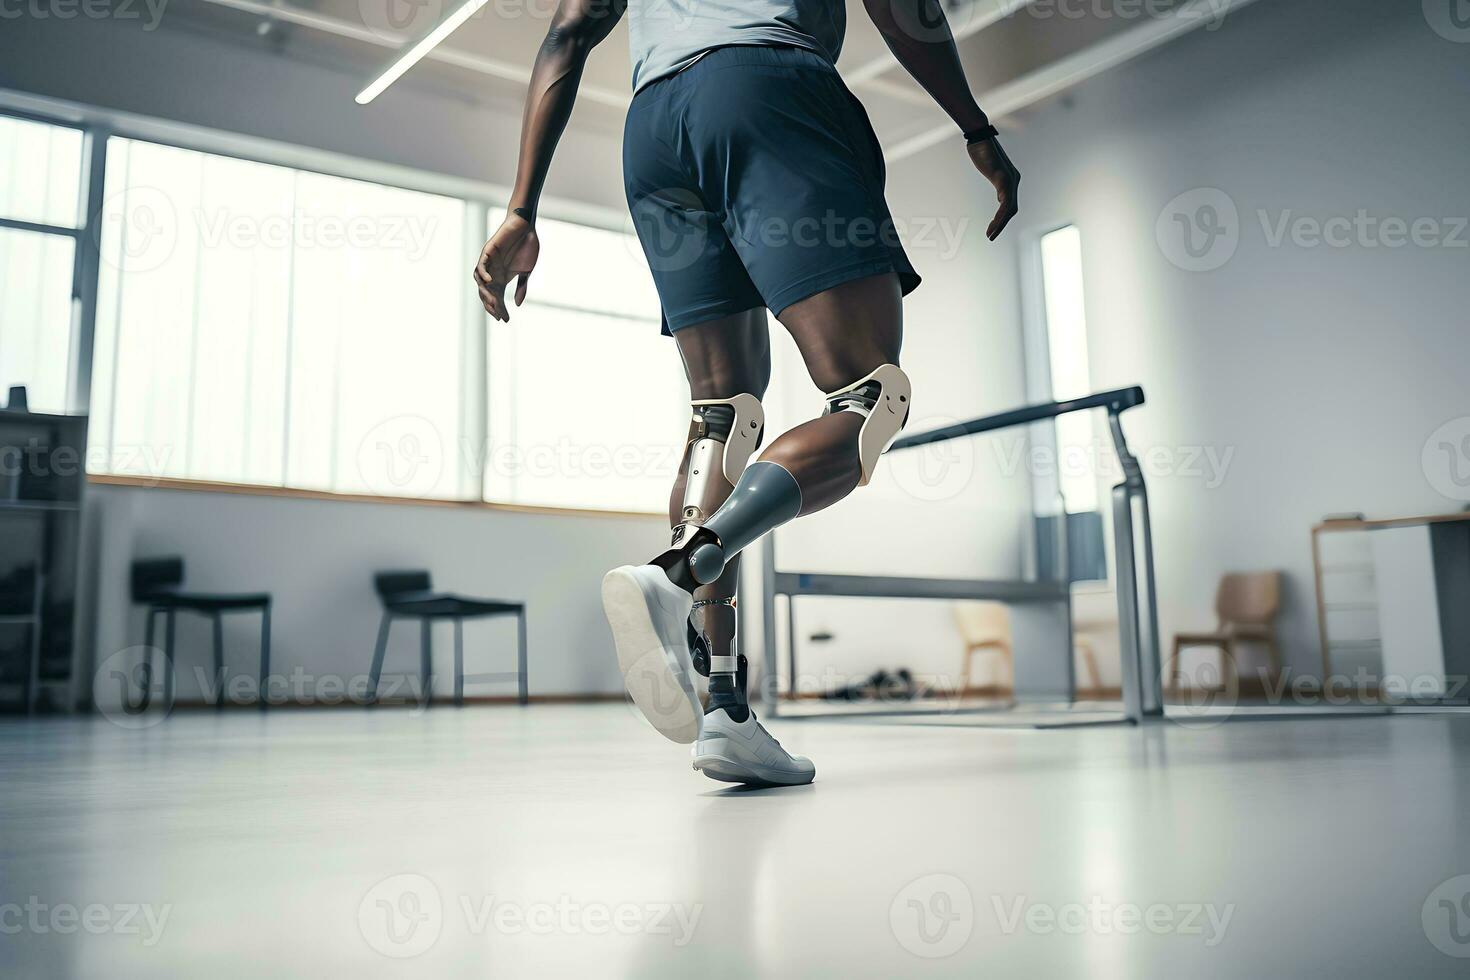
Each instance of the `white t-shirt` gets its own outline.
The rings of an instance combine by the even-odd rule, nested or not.
[[[787,45],[811,50],[835,64],[844,39],[846,6],[843,0],[627,0],[634,91],[686,68],[711,49],[733,45]]]

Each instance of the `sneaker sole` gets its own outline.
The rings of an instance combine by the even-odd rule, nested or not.
[[[816,773],[795,773],[751,767],[723,755],[711,753],[694,756],[692,768],[715,780],[757,786],[772,786],[803,785],[813,781]]]
[[[694,693],[685,687],[658,632],[648,599],[634,575],[623,569],[613,569],[603,578],[602,591],[604,611],[613,635],[615,647],[627,692],[644,716],[657,731],[676,743],[689,744],[696,741],[700,733],[701,713]]]

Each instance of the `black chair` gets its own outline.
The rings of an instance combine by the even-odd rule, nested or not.
[[[518,620],[518,669],[514,672],[483,673],[470,676],[474,680],[502,680],[514,677],[518,682],[518,702],[524,705],[528,702],[527,679],[526,612],[524,603],[470,598],[432,591],[430,572],[423,570],[379,572],[374,576],[374,585],[384,607],[369,679],[369,702],[377,703],[380,677],[391,625],[395,617],[420,619],[421,626],[420,675],[422,700],[428,704],[432,679],[432,624],[435,620],[452,619],[454,623],[455,653],[455,702],[462,705],[465,676],[463,668],[463,620],[515,614]]]
[[[267,708],[266,683],[270,673],[271,597],[270,593],[197,593],[180,591],[184,576],[184,564],[181,556],[135,560],[131,573],[131,589],[133,602],[147,606],[145,643],[148,649],[143,675],[142,709],[147,707],[152,694],[154,619],[160,613],[166,616],[164,657],[166,669],[164,681],[165,704],[173,703],[175,624],[178,611],[192,611],[211,618],[213,623],[213,649],[216,687],[215,706],[221,709],[225,703],[225,673],[222,616],[230,612],[261,612],[261,624],[257,703],[261,709]]]

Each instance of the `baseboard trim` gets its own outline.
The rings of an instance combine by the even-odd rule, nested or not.
[[[405,708],[420,707],[422,702],[411,699],[384,699],[374,703],[352,700],[330,701],[291,701],[273,702],[268,706],[269,710],[295,710],[341,708]],[[619,702],[625,699],[622,694],[604,693],[563,694],[535,694],[528,697],[527,704],[586,704]],[[261,710],[257,702],[227,702],[222,707],[203,699],[181,699],[174,702],[173,711]],[[514,695],[465,696],[462,703],[466,706],[504,705],[517,706],[520,700]],[[436,697],[430,700],[429,707],[457,706],[454,698]]]

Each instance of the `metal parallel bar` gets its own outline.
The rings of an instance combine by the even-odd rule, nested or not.
[[[1124,479],[1114,489],[1115,556],[1125,718],[1134,723],[1163,716],[1163,702],[1161,689],[1156,589],[1147,496],[1141,469],[1128,447],[1119,416],[1123,411],[1144,403],[1144,391],[1137,386],[1092,394],[1079,399],[1038,404],[898,439],[890,449],[904,449],[1036,422],[1079,411],[1105,407]],[[939,579],[784,572],[776,571],[774,534],[762,541],[762,599],[766,710],[774,717],[780,714],[775,616],[776,596],[819,595],[866,597],[947,599],[988,599],[1012,603],[1066,602],[1070,617],[1070,573],[1065,537],[1068,532],[1064,507],[1058,532],[1058,580],[1045,582]],[[795,629],[788,620],[793,691],[795,686]],[[1135,537],[1134,502],[1139,506],[1138,527],[1142,539]]]
[[[979,418],[900,438],[892,444],[890,451],[904,449],[1007,428],[1089,409],[1106,408],[1113,414],[1144,403],[1144,393],[1140,386],[1097,393],[1068,401],[1042,403]]]
[[[1069,590],[1063,582],[1030,582],[1014,580],[951,579],[887,576],[869,576],[817,573],[773,572],[771,587],[775,594],[928,599],[980,599],[1010,602],[1049,602],[1067,598]]]
[[[1118,606],[1123,694],[1127,718],[1136,723],[1163,716],[1156,598],[1151,535],[1146,489],[1141,467],[1129,448],[1121,425],[1120,410],[1109,409],[1108,422],[1124,479],[1113,490],[1116,579],[1115,588]],[[1142,569],[1139,568],[1139,542],[1134,533],[1134,501],[1139,504],[1139,529],[1142,533]]]

